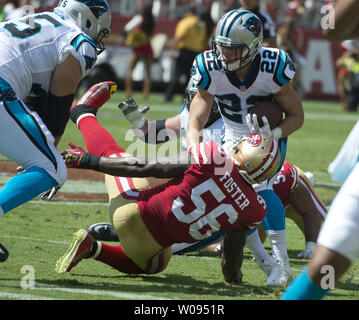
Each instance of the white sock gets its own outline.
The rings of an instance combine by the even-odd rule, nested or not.
[[[80,115],[76,121],[76,123],[77,127],[78,127],[80,120],[85,117],[90,116],[97,118],[96,117],[94,114],[90,113],[85,113],[81,115]]]
[[[257,229],[256,231],[249,235],[246,239],[246,247],[250,250],[253,255],[255,259],[263,259],[264,262],[271,260],[271,256],[269,254],[265,249],[261,241]]]
[[[287,245],[286,236],[286,230],[279,230],[281,231],[273,230],[267,230],[266,232],[270,241],[271,246],[272,250],[272,254],[276,261],[281,261],[283,262],[288,261]]]

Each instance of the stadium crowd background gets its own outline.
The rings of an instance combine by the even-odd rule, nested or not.
[[[258,0],[259,7],[273,19],[276,27],[278,46],[286,50],[290,50],[294,52],[297,71],[295,82],[296,89],[301,98],[331,100],[341,101],[342,107],[345,111],[345,97],[348,91],[345,84],[347,71],[340,62],[343,54],[348,52],[348,46],[344,46],[339,43],[330,43],[322,37],[321,29],[325,15],[330,15],[328,8],[334,4],[336,0]],[[106,52],[99,58],[97,63],[99,67],[94,72],[94,78],[84,83],[85,89],[95,82],[106,80],[113,80],[118,82],[120,89],[124,89],[132,52],[130,47],[126,44],[123,32],[126,25],[135,15],[139,15],[146,5],[151,4],[155,26],[151,38],[160,35],[165,36],[166,42],[162,38],[156,37],[156,41],[151,43],[154,48],[154,57],[151,68],[151,91],[164,92],[174,74],[175,56],[171,50],[171,41],[174,37],[177,24],[185,14],[190,7],[195,8],[198,16],[207,13],[207,26],[209,18],[214,28],[219,18],[227,11],[241,7],[239,0],[138,0],[111,0],[110,4],[113,13],[111,29],[111,36],[108,41]],[[31,5],[37,11],[51,10],[57,5],[58,0],[2,0],[0,8],[0,19],[7,19],[20,10],[22,5]],[[145,72],[144,64],[140,61],[132,72],[134,90],[141,90]],[[182,85],[175,93],[182,93],[183,85],[186,81],[185,76],[178,79]],[[354,105],[350,111],[357,111]]]

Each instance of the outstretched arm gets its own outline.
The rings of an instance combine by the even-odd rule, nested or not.
[[[98,164],[98,171],[115,176],[132,177],[146,177],[169,178],[180,176],[188,169],[190,165],[189,160],[184,164],[176,158],[172,158],[173,160],[169,158],[157,159],[143,159],[135,157],[112,158],[100,157]],[[183,153],[184,158],[187,156]]]
[[[64,151],[61,153],[68,168],[72,168],[91,169],[115,176],[130,177],[147,177],[170,178],[180,176],[190,167],[191,163],[190,154],[186,151],[171,157],[152,159],[148,159],[132,156],[117,158],[101,157],[92,155],[88,153],[80,147],[70,144],[72,149]]]

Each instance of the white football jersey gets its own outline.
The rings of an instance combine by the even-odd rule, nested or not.
[[[294,65],[286,52],[276,48],[262,48],[253,61],[245,80],[241,81],[235,73],[227,73],[221,72],[217,66],[214,56],[211,50],[206,51],[198,54],[194,62],[191,73],[193,80],[193,84],[204,89],[214,96],[225,124],[225,145],[230,145],[236,140],[243,135],[251,134],[246,123],[246,116],[254,105],[258,102],[264,100],[272,100],[272,96],[280,90],[283,85],[284,85],[294,77],[295,71]]]
[[[91,70],[95,63],[97,58],[96,47],[95,43],[74,24],[69,20],[65,20],[52,12],[44,12],[16,19],[9,20],[0,24],[0,77],[9,83],[16,93],[19,98],[23,99],[30,95],[36,95],[42,92],[48,93],[53,73],[57,66],[63,62],[70,53],[80,62],[82,73],[82,77],[86,76]]]
[[[223,143],[224,129],[223,119],[220,118],[215,121],[209,126],[203,130],[203,142],[213,141],[221,145]],[[188,147],[186,141],[186,134],[188,122],[189,114],[188,108],[182,106],[180,113],[180,123],[181,127],[180,132],[180,139],[182,149],[187,151]]]

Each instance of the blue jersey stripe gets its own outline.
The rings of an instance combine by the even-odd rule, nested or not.
[[[286,54],[283,50],[280,50],[280,55],[279,62],[278,60],[279,65],[276,72],[276,79],[283,85],[287,83],[288,81],[288,79],[284,78],[283,73],[284,75],[284,70],[286,62],[287,59]]]
[[[227,23],[227,21],[232,15],[236,13],[236,11],[232,11],[234,12],[229,13],[227,17],[225,19],[222,24],[222,29],[221,27],[220,35],[223,36],[224,34],[224,29]]]
[[[202,88],[205,89],[207,89],[209,85],[210,77],[205,67],[203,59],[203,54],[200,54],[196,57],[198,68],[202,76],[202,79],[198,85]]]
[[[75,39],[73,39],[71,43],[74,47],[77,52],[79,48],[83,42],[87,42],[91,45],[96,49],[96,44],[88,37],[83,34],[79,34]]]
[[[29,137],[32,142],[43,152],[50,160],[54,165],[56,169],[57,163],[55,158],[48,146],[46,139],[43,133],[39,127],[37,123],[33,118],[24,108],[19,100],[15,100],[13,101],[8,101],[4,102],[4,105],[11,116],[18,124]]]

